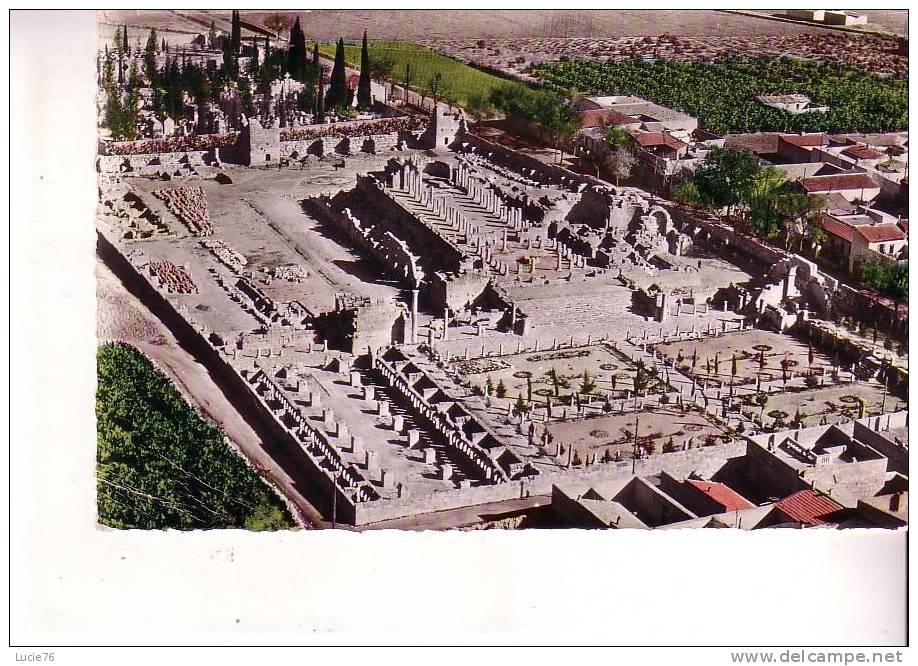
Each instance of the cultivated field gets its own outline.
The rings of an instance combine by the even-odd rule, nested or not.
[[[484,72],[424,47],[404,42],[371,42],[369,48],[371,60],[391,62],[391,79],[400,84],[405,81],[406,66],[410,67],[410,88],[432,94],[432,81],[437,74],[441,75],[437,96],[460,106],[467,106],[471,96],[487,99],[493,90],[500,87],[521,85]],[[345,58],[349,66],[358,67],[360,60],[360,45],[349,44],[345,46]],[[319,49],[330,58],[334,56],[335,47],[331,44],[324,44]]]
[[[768,131],[823,131],[834,132],[902,130],[908,127],[908,78],[884,78],[829,64],[785,58],[781,59],[740,59],[714,63],[661,61],[604,63],[597,61],[562,62],[536,71],[551,85],[561,90],[575,89],[583,93],[636,95],[698,117],[703,127],[717,133]],[[829,106],[829,111],[795,115],[763,105],[756,98],[757,94],[805,93],[817,104]]]

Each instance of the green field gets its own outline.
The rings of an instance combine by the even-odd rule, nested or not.
[[[244,528],[256,530],[293,528],[288,510],[272,490],[230,449],[219,430],[196,413],[171,384],[138,350],[124,344],[108,344],[99,348],[97,355],[97,501],[99,523],[113,528],[165,529]]]
[[[404,42],[369,42],[369,53],[371,62],[388,61],[392,66],[389,78],[399,85],[404,82],[406,65],[410,65],[411,77],[409,87],[420,92],[429,92],[431,82],[437,73],[442,75],[438,96],[460,107],[467,107],[473,98],[489,99],[493,89],[516,85],[522,89],[528,88],[524,85],[484,72],[451,58],[424,47]],[[360,44],[345,45],[345,58],[348,66],[359,68],[360,56]],[[334,57],[335,48],[334,44],[324,44],[319,48],[327,57]]]
[[[575,90],[582,94],[635,95],[698,117],[702,127],[716,133],[736,133],[762,131],[779,131],[876,132],[908,129],[908,79],[901,77],[882,77],[829,63],[787,58],[734,59],[716,63],[667,61],[628,61],[609,63],[588,60],[557,63],[540,68],[538,73],[549,86],[562,91]],[[830,111],[797,115],[765,106],[755,99],[756,94],[805,93],[818,105],[828,106]]]

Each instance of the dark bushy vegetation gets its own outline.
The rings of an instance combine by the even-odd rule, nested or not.
[[[908,300],[908,262],[887,263],[874,259],[868,259],[857,264],[856,270],[858,278],[865,284],[876,289],[882,293],[897,299]]]
[[[137,349],[121,344],[108,344],[99,348],[97,356],[98,387],[97,394],[97,494],[99,521],[109,527],[151,529],[244,528],[257,530],[290,528],[294,524],[287,509],[277,497],[226,443],[220,431],[197,414],[163,375]]]
[[[573,89],[586,94],[635,95],[698,117],[702,127],[716,133],[737,133],[761,131],[810,132],[819,131],[838,132],[903,130],[908,126],[908,78],[882,77],[832,63],[786,58],[750,58],[711,63],[671,61],[625,61],[609,63],[587,60],[563,62],[539,68],[537,72],[550,87],[565,91]],[[763,105],[754,98],[757,94],[807,93],[815,105],[829,106],[828,113],[817,112],[795,115]]]

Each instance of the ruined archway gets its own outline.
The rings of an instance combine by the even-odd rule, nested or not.
[[[656,224],[656,231],[662,236],[667,236],[672,229],[672,218],[667,210],[659,206],[654,206],[648,211],[647,216],[651,218]]]

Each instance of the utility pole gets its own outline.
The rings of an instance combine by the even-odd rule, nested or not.
[[[635,422],[635,430],[633,450],[632,463],[632,475],[636,475],[636,461],[638,453],[638,440],[639,420],[639,416],[636,415]]]

